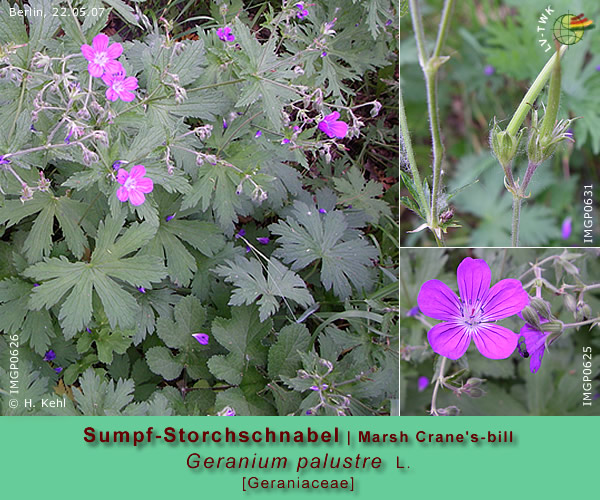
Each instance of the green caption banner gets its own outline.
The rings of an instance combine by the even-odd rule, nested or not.
[[[41,493],[59,498],[169,498],[174,494],[206,498],[216,494],[221,498],[331,498],[346,497],[361,498],[406,494],[468,498],[535,495],[538,499],[546,493],[555,498],[593,492],[598,469],[594,454],[600,445],[599,417],[511,417],[438,419],[418,417],[377,418],[371,417],[338,418],[174,417],[58,417],[54,418],[8,417],[2,419],[0,427],[2,486],[2,498],[27,498]]]

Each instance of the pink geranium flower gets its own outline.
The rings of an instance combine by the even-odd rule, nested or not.
[[[518,279],[505,279],[498,282],[490,290],[491,278],[491,271],[485,260],[466,257],[457,268],[457,279],[460,298],[444,283],[435,279],[427,281],[422,285],[417,300],[419,308],[423,314],[442,321],[429,330],[427,336],[433,351],[454,361],[465,354],[472,340],[482,355],[491,359],[503,359],[509,357],[517,346],[519,336],[507,328],[496,324],[496,321],[519,313],[529,304],[529,296]]]
[[[88,70],[91,76],[96,77],[100,77],[106,73],[110,74],[124,71],[121,63],[115,60],[122,54],[123,49],[120,43],[114,43],[109,46],[109,38],[105,34],[101,33],[93,37],[92,46],[85,44],[81,46],[81,51],[88,62]]]
[[[145,200],[144,193],[150,193],[153,189],[153,181],[149,178],[145,177],[146,171],[144,165],[135,165],[129,173],[123,169],[118,169],[117,180],[122,186],[117,189],[117,198],[122,202],[130,201],[132,205],[137,206],[142,205]]]
[[[216,32],[219,39],[223,41],[231,41],[229,42],[235,41],[235,36],[232,32],[232,31],[231,27],[227,26],[226,26],[222,28],[218,28]]]
[[[330,138],[344,138],[348,131],[348,124],[342,121],[337,121],[340,115],[337,111],[325,116],[323,120],[318,124],[318,128],[323,132]]]
[[[132,102],[135,98],[135,91],[138,87],[138,80],[134,77],[126,77],[124,72],[120,72],[115,74],[111,74],[105,73],[102,78],[105,84],[109,87],[106,91],[106,98],[111,101],[115,101],[119,99],[126,102]]]

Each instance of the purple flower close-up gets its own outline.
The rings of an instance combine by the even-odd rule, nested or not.
[[[290,139],[286,138],[283,138],[281,142],[281,144],[286,144],[290,143]]]
[[[422,376],[418,378],[418,392],[422,392],[426,389],[429,384],[429,380],[427,377],[423,376]]]
[[[5,158],[3,155],[0,155],[0,165],[5,164],[10,164],[10,160]]]
[[[324,117],[322,121],[319,122],[318,127],[321,131],[331,138],[344,138],[348,131],[348,124],[342,121],[337,121],[340,116],[339,112],[335,111]]]
[[[241,228],[235,235],[235,238],[238,239],[246,235],[246,233],[245,229]]]
[[[48,350],[50,351],[47,351],[43,359],[44,361],[49,362],[55,359],[56,357],[56,355],[54,351],[52,350]]]
[[[172,220],[175,216],[175,214],[171,215],[169,215],[165,217],[165,221],[168,222]]]
[[[326,209],[320,208],[319,211],[319,213],[324,214],[328,213],[327,212]]]
[[[546,347],[546,340],[550,333],[538,330],[535,326],[525,323],[520,331],[520,335],[524,337],[526,347],[530,360],[530,369],[531,373],[535,373],[539,370]],[[548,320],[539,315],[538,315],[542,325],[550,320]],[[522,320],[524,318],[519,314]]]
[[[120,43],[114,43],[109,46],[109,39],[107,35],[100,33],[94,37],[91,46],[86,44],[81,46],[81,51],[83,55],[88,62],[88,70],[91,76],[96,77],[100,77],[104,74],[111,74],[120,72],[124,72],[123,66],[116,59],[121,56],[123,49]]]
[[[105,84],[109,87],[106,91],[106,98],[113,102],[119,99],[125,102],[132,102],[135,98],[135,91],[138,87],[138,80],[134,77],[126,77],[124,72],[120,72],[115,74],[110,74],[106,73],[101,77]]]
[[[137,289],[140,293],[145,294],[146,292],[145,288],[140,286],[140,287],[137,288]]]
[[[269,244],[270,240],[270,238],[268,237],[256,237],[257,241],[263,245],[265,245]]]
[[[490,65],[486,65],[484,68],[484,74],[488,76],[490,76],[494,74],[495,73],[495,69],[494,67]]]
[[[295,15],[301,20],[308,16],[309,13],[307,9],[304,8],[304,6],[303,2],[298,2],[300,3],[296,3],[296,8],[300,11]]]
[[[262,131],[260,130],[258,130],[255,135],[255,138],[260,138],[262,135]]]
[[[204,345],[208,345],[209,341],[209,336],[208,334],[200,333],[192,334],[192,335],[200,344]]]
[[[425,282],[421,287],[417,300],[419,308],[424,315],[443,321],[428,331],[428,340],[434,352],[450,359],[455,360],[464,355],[472,340],[481,354],[489,359],[503,359],[509,357],[517,347],[518,335],[505,327],[495,324],[495,322],[519,313],[529,302],[529,298],[520,281],[515,279],[505,279],[498,282],[490,290],[491,278],[491,271],[485,260],[466,257],[457,268],[457,278],[460,298],[444,283],[436,279]]]
[[[563,222],[561,229],[562,239],[567,240],[568,240],[571,234],[572,230],[572,218],[570,217],[566,217]]]
[[[145,200],[144,193],[150,193],[153,189],[153,181],[149,178],[145,177],[146,171],[144,165],[135,165],[130,172],[120,168],[117,175],[117,180],[122,186],[117,189],[117,198],[122,202],[130,201],[132,205],[137,206],[142,205]]]
[[[63,368],[61,367],[58,367],[54,368],[54,371],[58,374],[60,374],[63,370]]]
[[[321,54],[321,56],[322,58],[327,56],[327,52],[325,51],[324,50]]]
[[[219,39],[223,41],[230,41],[230,42],[235,40],[235,36],[232,32],[232,31],[231,27],[227,26],[226,26],[222,28],[218,28],[216,32]]]

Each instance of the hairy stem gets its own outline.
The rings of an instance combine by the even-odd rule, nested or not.
[[[435,234],[435,229],[439,227],[439,201],[441,193],[441,174],[444,150],[441,138],[441,133],[439,121],[439,113],[437,105],[437,74],[440,66],[446,61],[447,57],[440,56],[450,23],[451,11],[455,0],[446,0],[441,18],[435,47],[432,56],[428,59],[424,41],[424,36],[422,20],[417,0],[410,0],[412,16],[412,21],[419,54],[419,60],[424,73],[426,86],[429,118],[431,130],[433,150],[433,180],[431,198],[431,205],[429,225]],[[439,246],[443,245],[442,234],[435,236]]]
[[[512,230],[512,247],[519,247],[519,235],[520,215],[522,199],[518,194],[513,194],[513,207]]]
[[[575,323],[565,324],[563,325],[563,329],[571,328],[585,325],[600,321],[600,316],[593,319]]]
[[[430,209],[429,204],[424,192],[420,175],[414,155],[404,107],[402,95],[402,90],[400,89],[399,97],[400,113],[400,124],[402,137],[408,158],[409,165],[413,176],[415,187],[419,196],[419,205],[425,210],[426,214],[427,222],[430,222]]]
[[[440,365],[439,372],[437,375],[432,397],[431,405],[430,414],[435,416],[439,416],[436,404],[437,404],[437,397],[438,391],[444,377],[446,366],[446,362],[448,358],[442,356],[442,361]]]

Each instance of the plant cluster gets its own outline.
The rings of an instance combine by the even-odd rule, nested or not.
[[[121,0],[87,1],[30,0],[31,13],[23,18],[9,16],[10,2],[0,0],[0,332],[0,408],[3,413],[202,415],[389,415],[398,396],[397,223],[392,216],[395,196],[393,133],[381,108],[394,110],[394,97],[363,83],[396,70],[395,1],[297,2],[242,8],[241,2],[212,2],[209,15],[157,19]],[[20,398],[36,400],[54,393],[67,397],[67,409],[8,407],[9,360],[17,350]],[[361,162],[370,148],[383,151],[384,167],[370,165],[370,180]],[[65,15],[52,15],[58,7]]]

